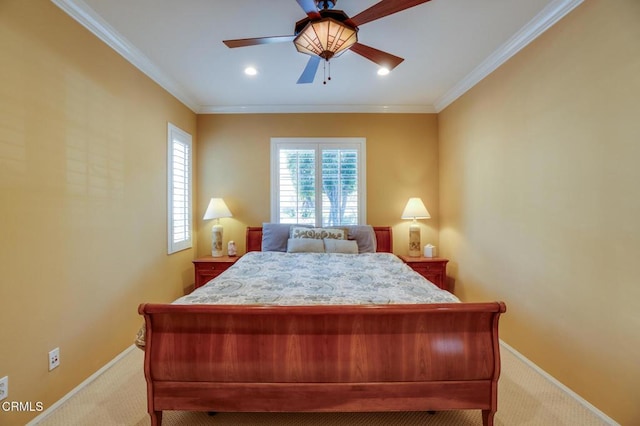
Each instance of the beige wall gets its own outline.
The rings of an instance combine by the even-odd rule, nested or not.
[[[640,257],[640,166],[640,125],[638,99],[640,92],[640,3],[636,0],[591,0],[582,5],[439,115],[440,138],[440,241],[444,255],[452,260],[449,272],[456,279],[455,291],[466,300],[503,299],[509,307],[501,326],[502,339],[624,426],[640,423],[640,288],[637,264]]]
[[[168,120],[195,135],[196,119],[194,114],[47,0],[4,0],[0,2],[0,276],[0,377],[9,375],[11,401],[43,401],[45,409],[133,343],[133,338],[141,322],[136,306],[143,301],[170,301],[193,282],[192,249],[168,257],[166,253],[166,137]],[[37,413],[12,414],[0,412],[0,424],[23,424]],[[61,366],[52,372],[47,372],[47,351],[60,346]]]
[[[245,226],[258,226],[270,220],[270,137],[366,137],[367,201],[367,223],[374,225],[394,225],[394,246],[397,253],[404,254],[408,252],[408,222],[400,219],[403,208],[411,195],[421,197],[433,218],[421,222],[423,243],[438,244],[438,211],[437,116],[433,114],[267,114],[263,115],[198,115],[199,155],[197,181],[199,186],[196,210],[200,220],[211,197],[223,197],[235,217],[220,220],[225,229],[224,248],[229,239],[235,240],[241,253],[245,250]],[[201,236],[198,245],[198,255],[210,254],[210,222],[200,221],[198,227]]]
[[[637,385],[640,381],[639,286],[634,264],[640,254],[638,172],[640,130],[636,95],[640,90],[640,3],[634,0],[590,0],[440,114],[391,115],[372,114],[204,115],[195,115],[46,0],[5,0],[0,2],[0,273],[0,376],[10,375],[10,400],[54,402],[128,346],[141,321],[135,310],[141,301],[169,301],[193,282],[192,257],[209,253],[209,225],[200,219],[210,197],[223,196],[235,217],[223,220],[226,241],[233,238],[244,252],[244,227],[269,221],[269,142],[271,137],[367,137],[368,223],[394,226],[396,253],[406,253],[408,224],[398,218],[409,196],[421,196],[434,218],[422,222],[422,240],[439,246],[442,254],[452,259],[448,270],[457,292],[464,300],[503,299],[510,309],[502,321],[502,338],[623,425],[639,423]],[[166,256],[166,124],[170,121],[197,137],[195,213],[199,237],[196,249]],[[62,367],[47,373],[46,353],[55,346],[61,347]],[[0,414],[0,423],[23,423],[35,414]]]

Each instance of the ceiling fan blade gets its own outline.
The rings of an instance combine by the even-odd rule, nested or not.
[[[223,40],[223,43],[230,48],[244,47],[249,46],[267,44],[286,42],[290,42],[294,40],[295,35],[288,35],[286,36],[276,36],[253,38],[241,39],[227,40]]]
[[[303,84],[312,83],[315,77],[321,58],[317,56],[310,56],[309,60],[306,66],[298,80],[296,84]]]
[[[320,13],[318,12],[315,0],[297,0],[297,2],[307,15],[310,19],[314,20],[315,19],[320,19],[321,17]]]
[[[371,47],[360,43],[356,43],[350,47],[350,50],[368,59],[377,64],[390,70],[394,69],[397,66],[405,60],[399,57],[377,49]]]
[[[430,1],[431,0],[383,0],[381,1],[351,18],[351,21],[357,26],[376,20],[381,18]]]

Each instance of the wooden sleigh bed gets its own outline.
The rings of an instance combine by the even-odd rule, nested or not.
[[[432,411],[463,409],[481,409],[484,426],[492,425],[497,406],[497,386],[500,369],[498,330],[499,315],[507,310],[502,302],[481,303],[289,306],[140,304],[139,313],[145,317],[146,339],[144,370],[147,383],[148,408],[152,425],[161,425],[163,410],[177,410],[221,412]],[[375,228],[379,251],[392,252],[391,228]],[[247,251],[260,250],[261,228],[251,227],[247,233]]]

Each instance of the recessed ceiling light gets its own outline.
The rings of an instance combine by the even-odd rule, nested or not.
[[[246,67],[244,71],[246,75],[253,76],[257,74],[257,72],[256,68],[252,67]]]
[[[382,67],[378,69],[377,74],[381,76],[389,75],[390,71],[388,68]]]

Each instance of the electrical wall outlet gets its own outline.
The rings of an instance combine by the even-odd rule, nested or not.
[[[0,378],[0,400],[2,400],[8,397],[8,375],[4,377]]]
[[[55,348],[49,352],[49,371],[51,371],[56,368],[60,365],[60,352],[59,348]]]

